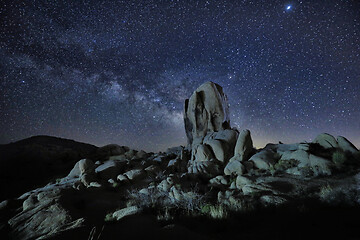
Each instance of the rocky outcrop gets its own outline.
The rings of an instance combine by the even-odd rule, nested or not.
[[[321,134],[320,134],[314,139],[313,143],[319,144],[319,145],[325,149],[336,149],[336,148],[340,149],[345,152],[348,152],[352,154],[357,154],[358,150],[349,140],[342,136],[338,136],[335,140],[335,137],[327,133],[323,133]]]
[[[70,187],[72,185],[64,182],[63,186],[50,185],[33,191],[23,195],[24,198],[22,211],[17,214],[10,219],[9,219],[8,223],[11,228],[10,237],[16,239],[45,239],[50,238],[60,232],[82,227],[85,220],[82,218],[73,218],[68,210],[61,203],[60,198],[64,198],[64,193],[62,189]]]
[[[221,185],[227,185],[228,183],[227,179],[224,176],[220,175],[218,176],[217,176],[209,180],[209,183],[212,185],[216,185],[214,186]]]
[[[210,177],[219,173],[220,173],[220,166],[219,168],[220,162],[213,158],[207,161],[189,161],[188,172],[188,173],[193,174],[200,175],[208,177]]]
[[[68,175],[67,178],[71,179],[72,178],[79,178],[82,183],[87,187],[89,187],[91,182],[97,181],[96,180],[95,169],[95,165],[92,161],[92,160],[87,159],[83,159],[79,161],[78,161]]]
[[[265,149],[253,155],[249,160],[250,161],[254,163],[255,168],[265,170],[269,170],[271,166],[275,164],[277,162],[278,158],[276,155],[276,151],[275,153],[272,149],[266,149],[265,147]]]
[[[226,98],[220,87],[213,83],[206,83],[197,90],[187,103],[185,115],[189,144],[188,148],[181,146],[168,149],[166,152],[148,153],[116,145],[108,145],[99,149],[92,157],[80,159],[66,177],[57,179],[45,186],[25,193],[16,199],[10,199],[0,203],[0,231],[8,226],[10,236],[16,239],[35,239],[48,238],[65,239],[76,231],[90,233],[89,239],[95,239],[94,231],[82,227],[105,224],[104,231],[113,227],[102,221],[119,221],[119,226],[144,215],[158,214],[151,221],[164,223],[168,220],[177,221],[171,214],[186,214],[186,218],[210,215],[215,218],[225,218],[228,211],[250,212],[258,207],[280,206],[286,203],[300,204],[294,208],[302,209],[305,202],[313,202],[317,198],[321,201],[359,205],[360,161],[357,148],[343,136],[336,139],[328,134],[321,134],[311,143],[306,142],[290,144],[268,144],[262,149],[254,149],[250,131],[246,129],[240,131],[230,128]],[[117,232],[123,233],[124,229],[120,231],[115,227]],[[87,239],[86,235],[77,239]],[[136,222],[136,230],[140,225]],[[129,231],[134,231],[132,226]],[[240,233],[235,229],[236,234]]]
[[[253,148],[253,144],[250,131],[246,129],[241,131],[237,140],[234,152],[234,157],[239,161],[247,161],[250,155],[254,150]]]
[[[227,98],[220,86],[212,82],[207,82],[196,89],[190,98],[185,101],[184,113],[185,129],[188,140],[188,144],[192,151],[190,160],[188,164],[188,173],[199,173],[209,176],[213,174],[219,173],[222,165],[226,164],[233,155],[238,132],[230,128],[230,122]]]
[[[239,161],[235,160],[230,162],[226,165],[226,166],[224,170],[225,175],[242,175],[245,171],[245,166]]]
[[[90,157],[97,151],[98,147],[88,144],[82,143],[67,139],[47,136],[34,136],[29,138],[8,144],[0,144],[0,174],[1,178],[0,185],[1,192],[0,197],[0,201],[18,196],[24,192],[31,190],[35,186],[45,185],[56,176],[60,176],[68,173],[73,167],[75,163],[81,159]]]
[[[111,220],[114,219],[119,220],[124,218],[125,217],[132,215],[137,214],[141,212],[141,209],[139,207],[135,206],[131,206],[126,208],[125,208],[115,211],[111,216]]]
[[[128,170],[125,174],[124,172],[124,176],[126,176],[129,180],[134,181],[138,179],[140,179],[144,177],[145,177],[146,173],[146,172],[140,169],[134,169],[129,171]]]
[[[125,164],[126,166],[127,161],[111,160],[107,160],[109,161],[106,161],[102,164],[98,166],[95,170],[95,171],[101,179],[107,180],[111,178],[116,178],[116,177],[120,171],[121,173],[121,171]]]
[[[326,149],[331,148],[336,148],[338,145],[336,139],[331,135],[327,133],[323,133],[321,134],[320,134],[314,139],[313,143],[318,143],[318,144]]]
[[[353,154],[355,154],[359,152],[357,148],[347,139],[345,137],[339,136],[337,138],[337,142],[340,149],[341,149],[345,152],[349,152]]]
[[[203,140],[202,144],[209,146],[213,153],[215,158],[219,161],[224,163],[228,161],[233,155],[235,145],[238,134],[237,130],[227,129],[226,130],[222,130],[217,132],[213,132],[206,135]]]
[[[124,154],[125,152],[129,151],[129,148],[125,146],[120,146],[116,144],[110,144],[102,147],[97,150],[97,154],[101,156],[102,157],[112,156]]]
[[[226,129],[230,129],[229,109],[226,96],[223,92],[222,87],[212,82],[206,82],[196,89],[190,98],[185,100],[184,113],[185,131],[190,145],[198,143],[210,132],[215,132]]]
[[[237,139],[236,144],[234,150],[234,154],[232,158],[230,158],[229,163],[225,166],[224,171],[225,175],[242,175],[246,170],[245,164],[249,165],[247,161],[250,156],[254,152],[253,145],[250,132],[249,130],[242,130]]]
[[[201,173],[206,175],[218,173],[221,166],[228,161],[228,160],[233,154],[233,149],[235,141],[237,135],[236,131],[232,130],[223,130],[223,131],[211,133],[205,136],[204,140],[197,144],[192,146],[191,158],[188,164],[188,173]]]
[[[324,175],[331,175],[332,169],[334,165],[330,160],[319,156],[314,155],[302,149],[297,150],[292,152],[286,152],[282,154],[278,167],[287,165],[289,167],[285,170],[289,173],[297,175],[313,176]]]

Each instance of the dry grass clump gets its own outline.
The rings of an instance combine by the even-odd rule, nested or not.
[[[214,219],[225,219],[228,215],[227,207],[221,204],[211,205],[213,204],[206,204],[201,207],[201,213]]]
[[[331,205],[347,205],[351,206],[359,203],[358,196],[358,190],[352,187],[342,186],[335,187],[328,184],[321,187],[319,193],[319,197],[321,201],[327,203]]]

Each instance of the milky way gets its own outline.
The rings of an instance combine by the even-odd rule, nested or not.
[[[240,129],[247,128],[251,130],[255,146],[261,147],[268,142],[290,142],[310,141],[321,132],[345,136],[360,147],[360,4],[355,1],[166,1],[125,1],[8,1],[1,1],[0,6],[0,143],[7,143],[35,135],[52,135],[99,145],[115,143],[149,151],[164,150],[168,147],[186,143],[182,114],[184,101],[203,82],[212,81],[222,85],[230,103],[231,125]]]

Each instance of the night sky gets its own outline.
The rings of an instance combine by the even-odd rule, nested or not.
[[[203,82],[212,81],[222,85],[230,103],[231,125],[240,129],[247,128],[251,130],[255,146],[262,147],[269,142],[289,143],[313,140],[318,133],[327,132],[336,136],[341,134],[360,147],[360,1],[343,0],[291,1],[214,1],[169,1],[130,1],[63,1],[50,0],[46,1],[0,1],[0,143],[7,143],[36,135],[49,135],[68,138],[100,146],[111,143],[152,151],[164,150],[171,146],[184,145],[186,141],[182,114],[184,101]]]

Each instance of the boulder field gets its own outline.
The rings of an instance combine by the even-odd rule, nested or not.
[[[257,220],[248,215],[257,216],[260,210],[274,209],[307,214],[318,209],[340,206],[352,209],[359,209],[360,154],[358,150],[349,140],[341,136],[335,137],[326,133],[319,134],[312,142],[303,142],[287,144],[268,144],[262,149],[254,148],[250,130],[232,128],[229,115],[229,106],[222,87],[212,82],[207,82],[196,89],[184,105],[184,122],[188,145],[171,148],[165,152],[149,153],[113,144],[98,148],[91,157],[79,160],[70,172],[44,186],[27,192],[16,198],[6,200],[0,203],[1,221],[0,229],[3,235],[15,239],[61,239],[69,237],[95,239],[108,239],[110,235],[137,238],[156,236],[160,239],[178,239],[186,237],[201,239],[219,239],[232,236],[253,236],[280,239],[273,235],[269,236],[256,230],[266,226],[273,226],[274,223],[269,216],[274,216],[274,212],[269,212]],[[225,221],[223,229],[210,221]],[[290,217],[285,214],[278,221],[284,224],[284,218]],[[306,238],[306,229],[300,235]],[[274,233],[274,229],[268,228],[269,233]],[[269,223],[265,223],[262,219],[269,219]],[[284,234],[286,240],[292,236]],[[242,216],[249,216],[247,220]]]

